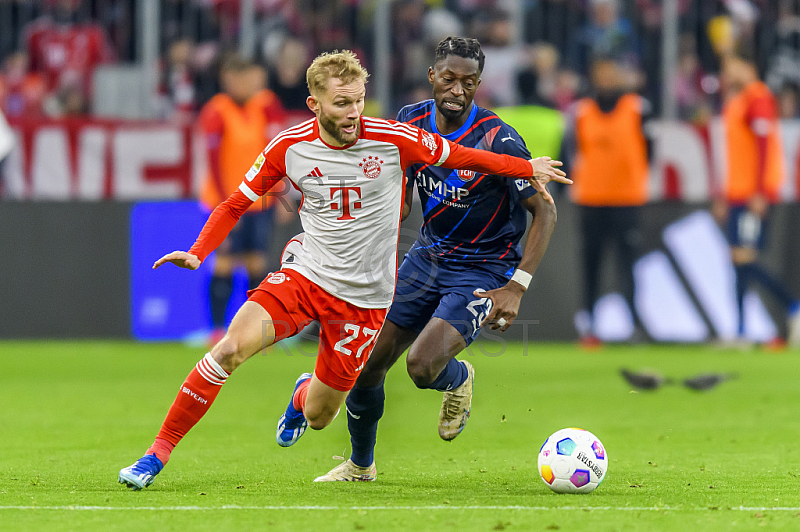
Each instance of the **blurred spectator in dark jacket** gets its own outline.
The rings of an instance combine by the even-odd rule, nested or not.
[[[639,67],[640,52],[638,40],[631,22],[627,19],[620,16],[618,0],[590,0],[589,19],[585,25],[575,33],[574,38],[569,40],[569,60],[572,67],[583,73],[587,73],[590,59],[594,57],[601,56],[614,58],[621,66],[627,69]]]
[[[773,90],[777,90],[787,82],[800,84],[800,16],[799,7],[794,1],[780,0],[778,6],[777,23],[774,30],[775,47],[770,55],[769,64],[765,81]]]
[[[524,69],[517,74],[517,87],[521,103],[532,105],[556,108],[557,106],[555,99],[558,86],[558,78],[559,54],[555,47],[547,43],[539,42],[530,47],[525,56],[527,63]]]
[[[525,14],[524,37],[528,42],[545,41],[555,46],[562,54],[568,47],[568,42],[572,38],[574,30],[580,25],[582,15],[581,4],[584,0],[541,0],[536,2],[525,3],[528,7]]]
[[[424,0],[399,0],[392,4],[392,70],[393,90],[396,95],[403,95],[409,93],[416,85],[427,83],[427,76],[424,70],[418,66],[430,64],[429,48],[425,46],[423,36],[423,22],[426,8]]]
[[[700,60],[696,50],[694,37],[690,35],[684,35],[681,40],[681,46],[677,69],[677,74],[674,80],[673,90],[676,96],[678,107],[678,118],[700,124],[706,124],[711,117],[712,111],[709,94],[715,92],[718,85],[715,77],[710,77],[704,73],[700,64]]]
[[[308,96],[308,90],[306,84],[306,68],[311,58],[309,49],[302,40],[288,36],[283,42],[276,56],[268,61],[270,66],[269,85],[271,90],[278,98],[289,116],[288,125],[300,122],[312,116],[306,104],[306,100]]]
[[[562,112],[566,112],[578,98],[581,90],[582,80],[579,74],[569,69],[562,69],[557,73],[555,91],[553,96],[555,105],[558,110]]]
[[[518,101],[519,97],[516,90],[517,76],[521,62],[524,58],[524,50],[513,42],[513,33],[512,22],[509,14],[501,11],[490,12],[476,20],[474,26],[477,37],[481,43],[486,59],[485,67],[482,73],[482,89],[476,96],[476,101],[480,106],[489,107],[515,105]]]
[[[170,44],[167,52],[166,63],[162,76],[159,91],[162,98],[162,116],[185,124],[193,117],[196,107],[195,75],[193,69],[194,44],[188,39],[180,39]]]
[[[213,42],[219,43],[220,28],[217,15],[210,2],[203,0],[161,0],[160,5],[161,28],[160,33],[162,50],[167,48],[173,42],[191,36],[192,40],[197,43]]]

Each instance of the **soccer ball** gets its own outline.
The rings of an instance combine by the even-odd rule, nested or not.
[[[567,428],[558,431],[551,435],[543,444],[538,455],[538,467],[542,480],[549,488],[558,493],[587,493],[593,491],[603,480],[606,474],[608,466],[608,456],[604,447],[598,438],[586,430],[575,428]]]

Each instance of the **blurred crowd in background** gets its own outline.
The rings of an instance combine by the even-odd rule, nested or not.
[[[428,74],[438,42],[451,35],[478,38],[486,59],[475,101],[509,121],[540,155],[562,156],[576,182],[570,193],[582,216],[584,293],[574,324],[583,339],[635,337],[640,330],[649,334],[635,307],[633,266],[644,249],[639,206],[660,200],[713,201],[720,274],[698,283],[700,292],[713,282],[722,312],[712,318],[708,301],[667,308],[659,303],[665,294],[641,298],[666,314],[649,318],[650,325],[668,323],[698,307],[694,330],[681,323],[657,337],[664,340],[700,340],[708,337],[788,340],[800,346],[800,305],[792,224],[777,221],[779,255],[770,265],[790,279],[786,289],[756,262],[765,244],[771,204],[785,202],[784,219],[797,221],[799,120],[776,123],[776,119],[800,119],[800,0],[0,0],[0,111],[17,130],[21,149],[3,160],[13,138],[9,127],[5,149],[0,141],[0,162],[5,164],[0,197],[59,199],[156,199],[192,197],[195,182],[220,194],[202,200],[208,209],[232,191],[257,152],[278,131],[313,116],[307,108],[306,69],[317,53],[352,48],[372,75],[364,114],[392,118],[402,106],[432,97]],[[632,311],[633,332],[600,333],[594,313],[602,279],[598,277],[605,247],[616,248],[624,302]],[[745,328],[745,290],[759,283],[775,294],[788,327]],[[213,325],[220,331],[230,293],[230,269],[222,268],[226,282],[210,283],[220,302]],[[228,138],[228,132],[248,134],[240,119],[249,113],[246,125],[255,127],[253,153],[244,153],[242,138]],[[207,164],[195,156],[194,127],[204,134]],[[655,272],[659,286],[670,286],[671,265]],[[697,271],[710,272],[708,248],[691,248],[706,263]],[[608,208],[619,224],[595,217],[595,210]],[[619,191],[638,191],[621,205]],[[688,285],[669,292],[677,297],[692,291]],[[587,186],[605,196],[587,198]],[[158,137],[144,127],[165,128]],[[596,120],[587,127],[587,108]],[[592,230],[611,227],[604,236]],[[720,245],[721,229],[729,241]],[[744,259],[735,252],[747,247]],[[721,123],[725,138],[714,128]]]
[[[486,107],[532,104],[564,110],[586,92],[590,59],[596,55],[611,56],[621,64],[628,88],[650,99],[658,116],[662,83],[662,51],[663,3],[657,0],[397,0],[391,3],[391,104],[380,107],[390,116],[404,104],[430,97],[426,70],[437,42],[450,34],[479,38],[487,58],[478,103]],[[8,118],[24,115],[71,116],[88,114],[92,109],[93,73],[98,65],[134,63],[140,59],[139,0],[1,0],[0,5],[0,105]],[[679,118],[701,123],[720,109],[719,55],[743,43],[753,50],[763,78],[779,98],[782,118],[800,117],[800,0],[679,0],[679,69],[673,88],[677,95]],[[375,12],[381,0],[254,0],[256,37],[253,48],[244,52],[268,68],[268,84],[287,110],[305,112],[305,67],[319,51],[346,48],[355,50],[370,71],[374,68]],[[160,0],[160,118],[187,121],[220,89],[218,71],[227,53],[241,50],[239,0]]]

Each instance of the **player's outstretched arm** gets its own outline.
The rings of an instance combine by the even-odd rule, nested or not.
[[[179,267],[194,270],[198,269],[201,263],[200,259],[196,256],[190,253],[182,251],[173,251],[156,261],[153,266],[153,270],[168,262],[170,262]]]
[[[153,270],[170,261],[178,267],[196,270],[207,257],[212,252],[223,242],[240,218],[256,200],[282,181],[286,169],[276,170],[274,163],[274,156],[265,151],[257,159],[238,188],[212,211],[193,246],[187,252],[181,251],[175,251],[164,256],[154,263]]]
[[[555,205],[547,202],[542,194],[537,194],[521,201],[526,209],[533,214],[533,220],[529,229],[522,258],[512,279],[503,287],[485,292],[473,292],[477,297],[489,297],[492,301],[492,309],[481,324],[481,328],[487,325],[492,329],[499,329],[502,333],[508,328],[517,316],[523,294],[527,289],[531,277],[535,272],[539,265],[547,248],[557,220],[557,213]]]
[[[540,193],[543,199],[554,206],[554,201],[546,187],[547,183],[553,181],[566,184],[571,184],[574,182],[567,178],[565,172],[557,167],[564,166],[562,161],[554,160],[547,156],[529,159],[533,170],[532,177],[528,179],[532,187]]]
[[[192,270],[196,270],[209,254],[221,244],[235,225],[240,217],[254,201],[247,197],[240,190],[238,190],[214,209],[205,224],[197,240],[188,252],[180,251],[174,251],[162,257],[154,263],[153,270],[168,262],[172,263],[179,267]]]
[[[422,157],[408,162],[423,162],[447,168],[469,170],[495,175],[527,179],[533,188],[539,192],[547,203],[554,204],[554,200],[547,190],[546,185],[552,181],[568,184],[572,184],[572,180],[568,179],[565,172],[559,168],[563,163],[547,157],[529,159],[462,146],[438,136],[434,137],[428,133],[420,130],[421,139],[421,145],[430,148],[430,157],[423,152]]]

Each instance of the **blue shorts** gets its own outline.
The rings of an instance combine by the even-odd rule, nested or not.
[[[726,227],[726,236],[729,242],[732,247],[741,247],[762,250],[767,242],[768,216],[761,219],[751,213],[746,206],[732,206],[729,211],[729,215]]]
[[[273,228],[273,211],[270,209],[266,211],[254,212],[245,212],[236,224],[226,239],[218,248],[218,252],[228,255],[236,255],[246,253],[267,253],[272,236]]]
[[[474,290],[488,291],[505,286],[509,279],[505,276],[469,265],[453,267],[447,263],[433,263],[429,258],[416,255],[406,255],[398,271],[397,282],[394,299],[386,319],[401,327],[420,332],[432,317],[440,318],[451,324],[462,336],[468,345],[479,335],[481,322],[491,311],[492,303],[490,299],[477,297],[473,294]]]

